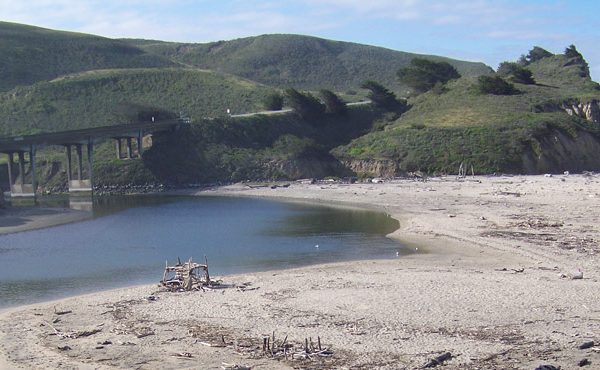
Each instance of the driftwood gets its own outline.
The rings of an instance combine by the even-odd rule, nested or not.
[[[56,328],[51,324],[49,322],[45,322],[46,325],[50,327],[55,332],[50,335],[55,335],[61,338],[66,339],[64,338],[75,339],[90,336],[102,331],[101,324],[96,328],[89,330],[85,330],[73,332],[64,332]]]
[[[422,367],[425,368],[432,368],[442,364],[446,361],[452,358],[452,354],[449,352],[447,352],[432,359],[426,364]]]
[[[205,264],[201,264],[193,262],[191,257],[186,263],[182,263],[178,257],[178,263],[174,266],[169,266],[166,260],[164,273],[160,285],[171,291],[188,291],[201,289],[205,286],[209,286],[212,284],[210,278],[208,267],[208,262],[205,255]]]

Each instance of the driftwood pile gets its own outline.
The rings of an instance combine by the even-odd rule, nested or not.
[[[286,336],[282,341],[276,342],[275,337],[275,331],[272,335],[263,337],[263,344],[262,351],[269,357],[279,358],[284,357],[285,359],[298,360],[313,360],[319,357],[324,358],[333,357],[333,351],[322,347],[320,337],[317,337],[317,343],[314,343],[312,338],[305,338],[304,346],[295,345],[287,342],[288,337]]]
[[[160,285],[171,291],[182,291],[201,290],[205,286],[209,286],[212,284],[210,278],[208,267],[208,262],[205,255],[205,264],[201,264],[193,262],[191,257],[186,263],[182,263],[178,257],[178,263],[174,266],[169,266],[167,260],[165,263],[165,270]]]

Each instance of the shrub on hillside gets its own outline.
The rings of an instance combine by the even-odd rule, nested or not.
[[[283,97],[279,92],[275,92],[266,96],[263,102],[264,107],[266,110],[270,110],[274,111],[281,110],[283,107],[284,98]]]
[[[422,93],[428,91],[435,86],[436,83],[445,83],[450,80],[460,78],[460,75],[453,66],[446,62],[435,62],[427,59],[419,58],[415,58],[411,60],[410,65],[402,68],[398,70],[397,74],[400,80],[418,93]]]
[[[535,84],[535,80],[534,79],[531,71],[525,68],[519,66],[518,65],[516,69],[512,71],[511,78],[512,81],[517,83],[526,84]]]
[[[303,94],[292,88],[288,88],[285,92],[288,101],[288,105],[298,114],[304,119],[308,119],[315,118],[321,115],[325,112],[325,106],[316,98],[309,93]]]
[[[336,94],[329,90],[324,89],[320,91],[320,96],[322,101],[325,106],[326,113],[338,114],[342,115],[346,113],[347,109],[346,103],[341,100]]]
[[[374,81],[369,80],[362,83],[360,87],[369,91],[367,97],[372,101],[374,105],[392,111],[398,111],[402,112],[406,110],[407,106],[406,101],[400,101],[396,98],[395,94],[380,84]]]
[[[503,95],[512,95],[518,92],[512,84],[507,82],[502,78],[498,76],[489,76],[483,75],[478,78],[477,87],[479,91],[484,94]]]

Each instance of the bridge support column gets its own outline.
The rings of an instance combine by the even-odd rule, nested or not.
[[[88,193],[92,192],[92,174],[93,152],[93,140],[89,137],[87,144],[87,158],[88,162],[87,165],[88,179],[84,179],[84,168],[83,145],[86,145],[81,143],[73,144],[65,144],[66,147],[67,159],[68,187],[70,193],[75,192],[81,192]],[[76,176],[73,176],[72,172],[71,153],[71,146],[75,145],[77,159]]]
[[[71,146],[70,144],[66,144],[65,146],[67,158],[67,163],[66,161],[67,169],[67,174],[68,184],[69,182],[69,185],[72,180],[72,157]]]
[[[32,191],[35,198],[35,194],[37,189],[36,164],[35,158],[36,154],[36,149],[37,149],[35,145],[31,145],[29,153],[32,182]]]
[[[13,164],[14,166],[13,152],[8,152],[7,154],[8,158],[7,165],[8,172],[9,186],[9,191],[12,192],[12,188],[14,183],[13,173],[12,170]]]
[[[19,150],[18,155],[19,172],[20,178],[20,186],[23,187],[25,183],[25,152]]]
[[[80,144],[76,144],[77,164],[77,180],[82,180],[83,170],[83,166],[82,149],[82,145]]]
[[[131,136],[126,138],[127,146],[127,157],[128,159],[132,159],[133,157],[132,140]]]
[[[93,140],[90,138],[88,141],[87,147],[88,163],[88,175],[90,183],[90,188],[94,189],[93,188]]]
[[[9,178],[11,197],[24,197],[35,198],[35,193],[37,186],[37,181],[35,171],[36,167],[35,162],[36,149],[35,145],[31,145],[29,151],[21,150],[15,151],[18,155],[18,162],[19,172],[18,177],[15,178],[13,171],[14,163],[13,155],[15,152],[8,153],[8,166]],[[31,177],[31,183],[27,183],[26,178],[25,155],[28,151]]]
[[[115,138],[116,148],[117,159],[122,159],[122,151],[121,142],[121,138]]]
[[[141,158],[142,158],[143,150],[143,134],[141,130],[138,133],[137,137],[137,141],[138,157]]]

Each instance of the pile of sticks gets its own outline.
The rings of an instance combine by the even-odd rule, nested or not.
[[[165,270],[160,285],[171,291],[182,291],[201,290],[203,286],[210,286],[211,282],[208,267],[208,262],[205,255],[205,264],[200,264],[192,261],[192,257],[186,262],[182,264],[178,256],[178,263],[174,266],[169,266],[167,260],[165,263]]]
[[[320,337],[317,337],[317,343],[315,344],[311,338],[305,338],[304,346],[295,345],[287,342],[287,335],[283,340],[277,343],[275,339],[275,332],[273,332],[272,336],[267,336],[263,337],[263,353],[270,357],[284,357],[285,359],[300,360],[312,360],[318,357],[329,357],[333,356],[333,351],[322,347]]]

